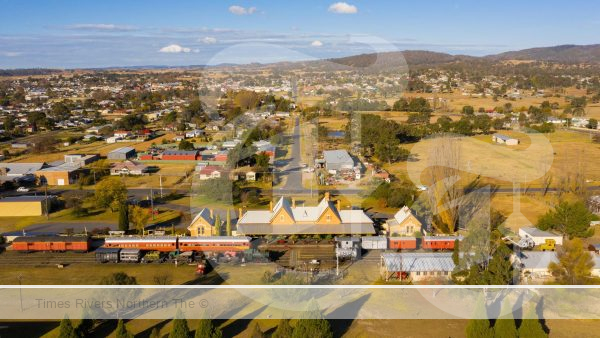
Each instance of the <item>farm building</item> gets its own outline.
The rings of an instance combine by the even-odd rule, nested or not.
[[[343,235],[348,234],[375,234],[372,220],[361,210],[341,210],[340,201],[336,204],[331,201],[327,192],[325,196],[317,206],[297,206],[293,198],[291,203],[283,197],[272,207],[268,210],[258,210],[248,211],[241,216],[237,225],[238,233],[246,235],[256,235],[327,234]]]
[[[519,139],[508,136],[501,134],[496,134],[492,135],[492,141],[499,144],[504,144],[512,146],[513,145],[517,145],[520,143]]]
[[[381,277],[387,281],[392,278],[404,279],[416,282],[433,279],[438,279],[449,280],[454,269],[455,265],[452,259],[452,253],[381,253]]]
[[[413,235],[416,232],[421,232],[422,224],[419,220],[407,206],[403,206],[394,216],[394,217],[386,221],[386,222],[383,226],[386,231],[388,235],[399,236]]]
[[[121,147],[123,148],[119,148],[112,151],[107,154],[107,158],[113,160],[126,160],[132,158],[136,156],[136,151],[134,148],[130,147]]]
[[[528,238],[532,239],[536,246],[538,245],[545,244],[546,239],[554,240],[556,245],[563,245],[563,237],[560,235],[554,234],[547,231],[544,231],[534,227],[521,227],[518,234],[522,238]]]
[[[7,197],[0,200],[0,217],[7,217],[40,216],[46,214],[46,201],[47,197],[41,196],[18,196],[14,197]],[[51,204],[49,200],[47,204]]]
[[[112,175],[144,175],[148,173],[148,166],[144,164],[132,161],[127,160],[127,161],[115,163],[111,166],[110,173]]]
[[[214,211],[204,208],[198,213],[187,228],[188,231],[190,231],[191,236],[210,236],[217,235],[215,231],[215,224]]]
[[[47,167],[40,170],[36,171],[35,175],[40,181],[41,185],[62,186],[73,184],[77,181],[79,172],[80,172],[81,168],[79,164],[69,163],[63,163],[63,164],[56,166]]]
[[[67,163],[74,165],[79,165],[77,166],[82,167],[92,163],[100,159],[99,155],[95,154],[86,155],[84,154],[66,154],[68,155],[64,155],[64,162]]]
[[[329,150],[323,152],[324,159],[325,163],[325,168],[332,171],[349,170],[353,170],[355,164],[352,158],[346,150]]]
[[[181,150],[167,150],[162,153],[161,159],[162,157],[162,160],[169,160],[188,161],[192,161],[199,160],[198,151],[196,150],[187,150],[189,151]]]

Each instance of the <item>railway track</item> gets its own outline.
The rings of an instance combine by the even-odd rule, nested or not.
[[[5,265],[38,266],[47,266],[63,264],[86,264],[95,263],[95,255],[92,253],[30,253],[10,252],[11,251],[0,254],[0,266]]]

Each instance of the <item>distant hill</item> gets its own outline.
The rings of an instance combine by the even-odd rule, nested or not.
[[[594,45],[564,45],[549,47],[545,47],[526,49],[517,51],[513,51],[487,56],[486,58],[494,60],[524,60],[547,61],[566,63],[600,63],[600,44],[596,44]]]
[[[428,64],[428,65],[448,63],[472,59],[476,59],[475,57],[460,55],[454,55],[443,53],[420,50],[407,50],[400,52],[391,52],[364,54],[340,58],[328,59],[327,61],[343,65],[354,67],[368,67],[372,66],[376,63],[381,66],[394,67],[402,66],[407,64],[411,66],[418,65]]]

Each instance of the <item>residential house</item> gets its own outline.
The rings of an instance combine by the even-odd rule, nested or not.
[[[394,216],[394,217],[386,221],[386,222],[383,226],[388,236],[413,236],[415,232],[420,232],[422,227],[422,223],[407,206],[403,206]]]
[[[204,208],[195,216],[191,223],[187,228],[188,231],[190,231],[191,236],[215,236],[220,235],[215,232],[215,220],[214,213],[212,209],[211,210]],[[223,223],[221,220],[221,226]]]
[[[211,165],[202,167],[197,172],[199,180],[201,180],[216,179],[221,177],[224,170],[222,167],[216,166],[209,166]]]
[[[132,161],[127,160],[127,161],[115,163],[111,166],[110,173],[112,175],[144,175],[148,174],[148,166],[144,164]]]
[[[516,145],[520,143],[519,139],[511,137],[506,135],[500,134],[496,134],[492,135],[492,141],[499,144],[503,144],[511,146]]]

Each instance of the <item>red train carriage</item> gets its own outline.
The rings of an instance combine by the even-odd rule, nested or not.
[[[177,237],[157,236],[148,236],[144,237],[138,236],[127,236],[125,237],[110,237],[105,239],[104,247],[108,248],[137,249],[147,251],[154,251],[169,252],[177,250]]]
[[[455,239],[460,241],[464,238],[461,236],[424,236],[422,239],[422,243],[421,245],[422,249],[433,250],[454,250]]]
[[[214,236],[210,237],[180,237],[178,241],[179,243],[179,250],[182,252],[190,251],[213,252],[237,252],[250,249],[250,237],[222,236]]]
[[[90,245],[90,239],[87,237],[65,236],[26,236],[15,238],[12,243],[12,249],[16,251],[25,252],[48,251],[61,252],[70,251],[85,252],[89,251]]]
[[[417,241],[416,237],[390,237],[389,240],[389,249],[398,250],[412,250],[417,248]]]

